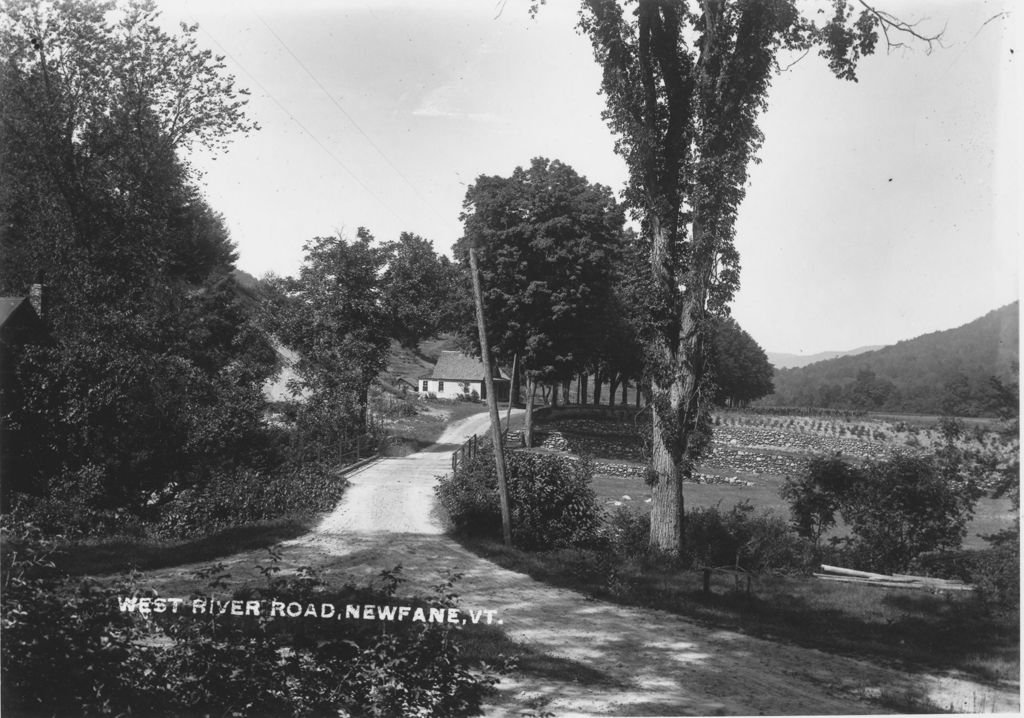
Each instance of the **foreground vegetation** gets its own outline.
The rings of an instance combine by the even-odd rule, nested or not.
[[[215,565],[201,574],[209,585],[174,608],[125,610],[127,603],[156,597],[131,574],[114,584],[69,582],[52,568],[52,543],[31,528],[5,535],[3,623],[5,647],[2,657],[4,711],[24,716],[137,714],[150,716],[249,715],[300,716],[329,715],[374,716],[410,715],[457,716],[478,714],[482,700],[497,681],[497,671],[485,665],[473,670],[460,656],[459,627],[445,622],[336,619],[346,605],[374,605],[446,610],[457,608],[450,581],[441,582],[428,597],[402,597],[397,591],[402,579],[392,571],[384,571],[375,585],[329,587],[309,568],[287,577],[278,575],[277,555],[271,552],[262,586],[226,593],[221,568]],[[228,615],[212,609],[212,600],[241,602],[248,610]],[[290,609],[274,612],[273,600]],[[211,609],[194,610],[196,599]]]

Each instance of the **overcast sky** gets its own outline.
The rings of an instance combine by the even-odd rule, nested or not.
[[[537,156],[563,160],[593,181],[621,189],[626,173],[601,116],[600,75],[587,41],[575,32],[575,2],[553,0],[531,21],[525,0],[509,0],[501,13],[493,0],[443,2],[312,0],[292,2],[157,0],[168,23],[199,22],[199,42],[227,58],[228,69],[251,91],[250,113],[263,129],[235,141],[226,155],[193,157],[213,208],[223,213],[240,252],[239,267],[254,275],[295,273],[305,240],[365,226],[383,241],[409,230],[426,237],[446,255],[461,232],[459,214],[466,189],[480,173],[506,175]],[[733,313],[743,327],[768,351],[806,353],[888,343],[964,323],[1018,297],[1020,73],[1011,0],[942,0],[925,3],[892,0],[886,5],[925,29],[946,30],[941,50],[882,53],[861,63],[859,84],[835,81],[819,58],[810,55],[775,80],[761,125],[766,137],[741,210],[737,236],[743,270]]]

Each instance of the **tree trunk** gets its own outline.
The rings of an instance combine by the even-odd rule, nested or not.
[[[559,399],[559,386],[557,382],[550,384],[551,400],[550,404],[552,408],[558,407]]]
[[[601,394],[603,377],[601,372],[599,371],[595,373],[593,395],[593,405],[600,405],[601,401]]]
[[[623,379],[622,387],[621,400],[621,405],[625,407],[628,406],[628,396],[627,394],[629,383],[627,379]]]
[[[365,434],[368,428],[368,405],[369,383],[364,383],[359,390],[359,425],[361,432]]]
[[[510,401],[514,404],[520,404],[521,380],[521,369],[514,367],[511,378],[510,387]]]
[[[674,381],[667,387],[660,387],[652,381],[653,408],[652,415],[652,467],[656,480],[652,490],[652,503],[650,545],[663,550],[682,552],[684,503],[682,491],[682,479],[678,465],[679,456],[673,445],[674,432],[671,417],[679,417],[679,383]]]
[[[676,294],[679,281],[671,271],[667,235],[656,218],[653,224],[652,270],[657,281],[679,309],[679,321],[675,332],[658,333],[651,345],[659,366],[652,379],[651,392],[652,414],[652,466],[655,482],[653,489],[650,545],[657,548],[682,553],[684,540],[684,504],[681,482],[691,476],[694,468],[692,457],[697,456],[710,436],[702,416],[700,385],[705,371],[703,344],[707,282],[711,272],[688,271],[683,280],[682,297]],[[696,216],[692,225],[693,246],[699,247],[709,240]]]
[[[532,448],[533,442],[533,417],[534,399],[536,391],[536,384],[535,377],[532,372],[526,372],[526,399],[523,434],[524,444],[526,448]]]
[[[565,379],[562,383],[562,388],[563,404],[568,405],[571,399],[570,392],[571,379]]]
[[[616,393],[620,382],[621,376],[618,372],[612,374],[609,380],[609,406],[615,406]]]
[[[579,377],[579,384],[580,404],[585,405],[588,403],[588,374],[582,372]]]

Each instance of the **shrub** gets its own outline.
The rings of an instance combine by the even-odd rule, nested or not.
[[[770,570],[799,571],[807,569],[814,557],[811,543],[795,535],[783,519],[769,511],[754,515],[754,508],[747,500],[724,512],[717,507],[698,507],[687,512],[684,523],[686,560],[695,568],[702,566],[738,566],[750,571],[765,571]]]
[[[570,460],[563,457],[537,454],[518,453],[512,455],[509,464],[509,498],[512,509],[513,537],[517,545],[529,550],[544,547],[587,546],[596,539],[601,523],[601,511],[591,484],[593,465],[585,460]]]
[[[817,546],[823,533],[836,525],[835,515],[849,489],[860,477],[855,468],[837,455],[829,457],[813,457],[802,474],[795,478],[787,476],[780,490],[781,497],[789,502],[794,526],[799,535],[809,539]]]
[[[50,479],[43,495],[18,494],[12,508],[10,520],[15,522],[30,523],[45,534],[78,536],[116,531],[122,534],[142,532],[140,520],[124,508],[116,508],[105,490],[106,476],[104,469],[92,463],[88,463],[74,471],[66,468]]]
[[[506,470],[514,544],[526,550],[588,545],[597,539],[601,514],[597,499],[590,485],[593,469],[589,462],[548,455],[513,452],[507,455]],[[493,452],[484,449],[452,475],[441,480],[436,491],[457,532],[474,536],[497,537],[501,536],[501,519]]]
[[[977,497],[975,487],[944,470],[934,458],[897,454],[888,460],[869,464],[858,481],[854,482],[842,500],[840,511],[853,536],[847,543],[850,560],[859,567],[882,572],[906,570],[914,558],[927,551],[956,549],[960,546]]]
[[[650,547],[650,512],[631,509],[621,505],[608,517],[605,527],[605,534],[611,549],[626,556],[640,556],[646,554]]]
[[[856,467],[837,456],[812,460],[804,474],[795,480],[788,478],[780,492],[790,503],[797,531],[817,544],[823,532],[835,525],[835,513],[839,513],[850,528],[852,536],[832,541],[841,560],[858,568],[883,572],[904,571],[915,557],[925,552],[959,548],[979,492],[972,480],[964,477],[958,457],[947,453],[929,457],[896,453],[889,459]]]
[[[989,606],[1012,609],[1019,607],[1020,589],[1020,563],[1019,544],[1004,544],[989,549],[968,551],[939,551],[922,553],[913,561],[910,568],[912,572],[934,577],[960,580],[973,584],[980,599]]]
[[[307,516],[331,510],[340,501],[347,483],[336,476],[328,463],[309,462],[288,471],[284,465],[272,470],[245,467],[217,474],[204,486],[182,490],[171,500],[159,507],[154,530],[159,535],[177,538],[188,538],[207,534],[217,530],[247,523],[293,515]]]
[[[45,539],[37,527],[21,523],[3,531],[3,565],[4,587],[0,607],[4,639],[0,649],[0,678],[3,685],[2,712],[20,715],[91,715],[126,712],[129,708],[142,715],[155,711],[159,703],[153,699],[154,688],[143,673],[153,662],[154,650],[137,644],[150,633],[146,627],[117,612],[115,595],[131,589],[115,590],[87,581],[76,587],[66,584],[51,562],[57,539]]]
[[[812,565],[816,557],[811,543],[795,535],[782,518],[769,511],[755,515],[750,502],[742,502],[726,512],[716,507],[699,507],[686,512],[684,526],[685,539],[683,564],[695,568],[706,566],[738,566],[751,571],[781,570],[786,571],[802,571]],[[649,553],[650,513],[620,507],[608,517],[605,532],[611,549],[621,555],[646,557]]]
[[[435,489],[439,501],[446,511],[454,529],[458,533],[470,536],[492,537],[501,536],[501,516],[493,454],[487,451],[481,451],[475,456],[460,464],[456,472],[440,479]]]

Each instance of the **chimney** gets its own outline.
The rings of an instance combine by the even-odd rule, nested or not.
[[[46,317],[46,307],[44,293],[44,285],[40,283],[35,283],[30,286],[29,295],[29,300],[38,315],[45,320]]]

